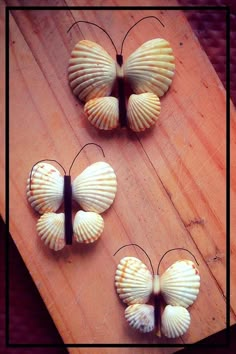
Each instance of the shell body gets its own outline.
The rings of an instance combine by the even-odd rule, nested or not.
[[[42,214],[48,212],[53,212],[57,210],[60,206],[63,200],[63,196],[64,180],[60,173],[55,167],[50,164],[41,162],[35,165],[32,171],[31,176],[31,182],[29,177],[27,183],[27,198],[33,209]]]
[[[45,213],[38,220],[36,228],[39,235],[46,245],[48,245],[50,249],[52,249],[56,251],[61,250],[65,245],[65,239],[64,222],[65,218],[63,213],[58,214],[54,213]]]
[[[167,305],[164,310],[162,315],[161,326],[161,330],[164,335],[169,338],[176,338],[184,334],[188,329],[190,325],[191,320],[190,315],[187,309],[181,306],[177,306]]]
[[[142,304],[135,304],[128,306],[125,310],[125,317],[131,327],[145,333],[151,332],[154,328],[155,327],[154,314],[154,308],[152,305]]]
[[[76,178],[72,184],[72,189],[73,199],[86,211],[91,211],[101,213],[108,209],[110,207],[114,200],[117,188],[117,182],[115,173],[112,167],[108,163],[104,162],[98,162],[89,166]]]
[[[115,285],[119,296],[124,303],[131,304],[142,304],[147,302],[152,292],[153,282],[152,275],[144,263],[143,263],[138,259],[134,257],[125,257],[121,259],[121,260],[117,268],[115,278]]]
[[[166,40],[157,38],[158,39],[153,39],[146,42],[130,55],[124,67],[124,74],[129,81],[135,93],[153,92],[159,97],[163,96],[171,84],[175,69],[173,53],[169,43]]]
[[[75,216],[74,222],[73,226],[74,236],[77,242],[84,243],[91,243],[97,240],[100,236],[104,228],[104,223],[103,219],[99,214],[92,212],[90,212],[78,211]]]
[[[88,101],[85,105],[84,110],[90,123],[96,127],[103,130],[110,130],[118,127],[119,123],[118,98],[112,97],[98,97],[100,98],[95,98]]]
[[[88,40],[83,40],[78,42],[72,52],[69,62],[68,75],[69,83],[73,91],[74,95],[83,101],[87,101],[93,98],[98,97],[109,96],[112,90],[113,85],[116,78],[116,66],[114,61],[106,51],[98,44]]]
[[[138,95],[134,94],[131,95],[128,102],[127,117],[130,128],[134,131],[139,132],[151,127],[153,125],[154,125],[158,118],[160,113],[160,100],[154,93],[149,92],[143,93]]]

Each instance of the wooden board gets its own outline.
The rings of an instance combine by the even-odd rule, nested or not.
[[[65,343],[175,343],[179,344],[196,342],[224,328],[226,319],[226,263],[225,174],[226,128],[225,92],[218,78],[181,11],[131,10],[108,11],[102,10],[82,11],[66,10],[12,11],[10,19],[10,232]],[[173,83],[167,94],[161,99],[162,109],[159,121],[153,129],[141,134],[136,134],[126,130],[107,132],[98,131],[89,124],[84,115],[82,106],[72,94],[67,81],[67,69],[70,53],[77,41],[84,38],[101,43],[113,57],[114,52],[106,36],[88,25],[77,26],[67,35],[67,30],[76,19],[92,21],[108,30],[115,43],[119,46],[127,30],[144,15],[156,15],[165,24],[165,28],[151,20],[141,24],[130,33],[124,48],[125,59],[136,48],[149,38],[160,37],[167,39],[173,48],[176,60],[176,71]],[[104,214],[105,230],[100,240],[92,245],[66,247],[61,253],[53,253],[45,247],[36,235],[35,227],[38,217],[31,209],[25,197],[26,180],[32,165],[42,158],[56,158],[67,170],[79,149],[89,141],[102,145],[106,155],[105,159],[95,147],[89,147],[81,154],[72,171],[72,179],[92,162],[104,160],[112,165],[117,175],[118,183],[118,192],[113,206]],[[137,256],[147,263],[145,256],[135,248],[127,248],[114,257],[114,253],[119,247],[133,241],[147,250],[155,268],[164,251],[176,247],[184,247],[190,250],[198,259],[201,278],[201,289],[198,299],[190,308],[192,321],[189,331],[182,337],[176,340],[158,339],[152,334],[142,335],[129,328],[124,319],[124,306],[119,300],[114,288],[114,273],[120,258],[126,255]],[[175,260],[186,257],[185,252],[171,252],[162,262],[161,272]],[[235,323],[236,299],[231,297],[231,322]],[[235,144],[235,112],[232,106],[232,143]],[[57,1],[57,5],[82,5],[86,2],[68,1]],[[232,239],[232,268],[235,269],[235,240]],[[235,197],[235,176],[232,172],[232,197]],[[173,349],[160,348],[156,352],[173,352]],[[235,291],[235,278],[231,278],[231,291]],[[0,213],[4,214],[2,191]],[[111,5],[124,4],[118,1],[110,1]],[[69,349],[71,353],[79,353],[80,349]],[[7,1],[8,5],[23,3]],[[235,230],[235,222],[232,218],[232,229]],[[154,5],[154,1],[149,1],[146,5]],[[1,170],[5,164],[1,161]]]

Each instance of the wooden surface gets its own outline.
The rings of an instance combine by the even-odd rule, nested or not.
[[[176,73],[170,90],[161,101],[162,109],[159,121],[153,129],[141,134],[136,134],[127,130],[119,130],[107,133],[96,130],[86,121],[82,106],[72,94],[67,81],[67,67],[70,53],[77,41],[84,38],[101,43],[113,57],[113,49],[104,34],[87,25],[76,26],[68,35],[67,30],[75,20],[93,21],[108,30],[115,43],[119,46],[127,30],[145,14],[141,11],[81,11],[73,10],[22,11],[12,11],[10,18],[10,232],[65,343],[193,343],[225,328],[226,314],[226,284],[225,153],[226,149],[225,136],[225,92],[218,78],[181,11],[146,11],[145,15],[156,15],[165,24],[165,28],[151,20],[141,24],[131,32],[125,44],[124,53],[125,58],[136,48],[150,38],[161,37],[170,41],[176,60]],[[80,156],[72,171],[72,179],[92,162],[104,160],[112,165],[117,175],[118,191],[114,204],[104,215],[105,229],[100,241],[90,246],[73,245],[56,254],[46,248],[36,235],[35,227],[38,217],[28,204],[25,196],[26,180],[32,165],[42,158],[56,158],[67,170],[78,150],[87,142],[96,142],[102,146],[106,156],[105,160],[95,147],[89,147]],[[192,321],[190,329],[183,337],[176,340],[158,339],[153,334],[143,335],[128,328],[124,318],[124,306],[119,300],[114,288],[114,273],[120,258],[126,255],[137,256],[147,264],[147,260],[139,250],[129,247],[113,257],[114,252],[121,246],[131,242],[136,242],[148,252],[155,269],[162,254],[170,248],[185,247],[195,255],[200,265],[201,287],[197,301],[190,308]],[[161,272],[175,260],[186,257],[185,252],[171,252],[162,262]],[[231,239],[231,267],[235,270],[235,239]],[[231,297],[231,323],[235,323],[236,297]],[[232,105],[232,146],[235,145],[235,112]],[[235,164],[232,162],[232,200],[235,195]],[[158,348],[155,353],[172,352],[177,349]],[[4,194],[1,189],[1,213],[4,217]],[[235,277],[231,278],[231,293],[235,293]],[[78,5],[77,1],[67,1],[66,5]],[[4,160],[1,154],[1,175],[4,168]],[[80,349],[68,349],[72,353],[79,353]],[[235,222],[232,217],[232,230],[235,230]],[[8,5],[23,3],[7,1]],[[57,5],[65,5],[64,1],[57,1]],[[112,1],[113,6],[124,3]],[[232,202],[232,215],[236,207]],[[146,5],[155,5],[150,1]]]

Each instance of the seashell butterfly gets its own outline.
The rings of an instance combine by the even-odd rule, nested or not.
[[[145,253],[149,260],[152,268],[152,274],[144,263],[135,257],[126,257],[122,258],[117,268],[115,275],[115,284],[116,290],[121,300],[129,306],[125,310],[125,317],[131,327],[145,333],[150,332],[156,329],[156,334],[159,338],[163,335],[169,338],[176,338],[184,334],[189,328],[191,319],[189,311],[187,309],[196,299],[199,293],[200,281],[199,271],[191,260],[178,260],[173,264],[161,275],[159,275],[159,267],[162,260],[165,255],[172,250],[167,251],[162,257],[158,266],[157,274],[154,274],[153,266],[149,257],[145,251],[137,244],[130,244],[138,247]],[[167,305],[161,315],[161,307],[160,294]],[[146,304],[153,295],[154,305]],[[183,248],[175,248],[187,251],[194,257],[191,252]],[[114,255],[123,248],[130,245],[125,245],[118,250]]]
[[[66,244],[71,246],[73,235],[75,240],[81,243],[91,243],[97,240],[100,236],[104,228],[104,221],[100,214],[109,208],[113,204],[117,189],[117,181],[115,173],[112,167],[107,163],[103,161],[94,163],[89,166],[71,182],[70,171],[77,157],[86,146],[92,144],[98,146],[105,155],[101,147],[94,143],[85,144],[75,157],[70,167],[68,176],[63,168],[56,160],[44,160],[37,162],[32,168],[27,183],[27,198],[33,209],[42,215],[37,222],[37,232],[46,245],[56,251],[61,250]],[[79,210],[76,214],[72,225],[72,200],[74,200],[80,205],[83,210]],[[53,161],[59,164],[65,173],[64,178],[54,166],[44,161]],[[64,213],[54,213],[59,209],[64,201]]]
[[[69,28],[68,32],[76,23],[87,23],[95,26],[101,29],[109,38],[116,52],[116,63],[111,57],[100,45],[89,40],[82,40],[77,43],[73,50],[69,61],[68,76],[69,83],[73,92],[80,100],[85,102],[84,110],[90,123],[99,129],[110,130],[115,128],[127,126],[132,130],[136,132],[143,131],[156,123],[160,113],[160,102],[159,97],[162,97],[168,89],[172,82],[175,66],[173,52],[168,41],[164,39],[158,38],[152,39],[144,43],[135,51],[130,55],[124,65],[122,52],[124,42],[131,29],[141,21],[148,18],[155,18],[164,26],[160,20],[154,16],[147,16],[136,22],[129,30],[126,34],[122,42],[120,54],[119,54],[109,34],[101,27],[92,22],[84,21],[77,21]],[[134,93],[129,97],[126,109],[125,89],[128,83]],[[114,88],[117,84],[118,95],[119,99],[110,95]]]

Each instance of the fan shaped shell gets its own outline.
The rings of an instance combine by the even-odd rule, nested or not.
[[[114,61],[106,51],[98,44],[88,40],[83,40],[78,42],[72,52],[69,62],[68,75],[69,83],[75,95],[79,97],[80,100],[87,101],[93,98],[98,97],[109,96],[112,90],[113,85],[116,78],[116,66]]]
[[[157,38],[159,39],[153,39],[146,42],[130,55],[124,67],[124,71],[125,77],[127,77],[135,93],[153,92],[159,97],[163,96],[171,84],[175,69],[173,52],[167,40]]]
[[[103,219],[99,214],[92,212],[85,212],[80,210],[76,214],[74,221],[73,229],[75,238],[77,242],[84,243],[91,243],[97,240],[100,236],[104,228],[104,223]]]
[[[128,102],[127,116],[130,128],[134,131],[139,132],[144,130],[152,126],[157,120],[159,116],[160,112],[160,100],[154,93],[149,92],[143,93],[138,95],[134,94],[131,95]]]
[[[27,181],[27,198],[33,209],[42,214],[48,212],[53,212],[57,210],[60,206],[63,200],[63,196],[64,180],[60,173],[55,167],[50,164],[46,163],[37,163],[33,168],[32,172]]]
[[[65,237],[64,224],[65,218],[63,213],[58,214],[54,213],[44,213],[39,219],[37,223],[37,231],[39,235],[46,245],[48,245],[50,249],[52,249],[56,251],[61,250],[65,245]]]
[[[153,284],[153,279],[152,275],[148,269],[145,264],[135,257],[125,257],[121,259],[121,260],[117,268],[115,278],[115,285],[119,296],[124,303],[131,304],[142,304],[147,302],[152,292]]]
[[[182,260],[176,262],[167,269],[160,278],[160,286],[162,294],[167,304],[173,305],[177,305],[182,306],[186,308],[192,304],[195,300],[199,292],[200,282],[200,277],[199,272],[195,265],[192,261],[186,260]]]
[[[98,213],[102,213],[110,207],[114,200],[117,188],[117,183],[116,176],[112,167],[108,163],[104,162],[97,162],[87,167],[74,181],[72,185],[72,189],[73,199],[86,211],[93,211]]]
[[[128,306],[125,310],[125,317],[131,327],[140,331],[144,333],[150,332],[154,329],[155,323],[154,312],[154,308],[152,305],[142,304],[135,304]]]
[[[118,98],[112,97],[98,97],[100,98],[95,98],[88,101],[85,105],[84,110],[90,123],[97,128],[104,130],[110,130],[116,128],[119,124]]]
[[[176,338],[184,334],[188,329],[190,325],[191,320],[190,315],[187,309],[183,307],[179,306],[177,306],[167,305],[164,310],[162,315],[161,322],[162,320],[161,326],[161,330],[164,335],[169,338]]]

